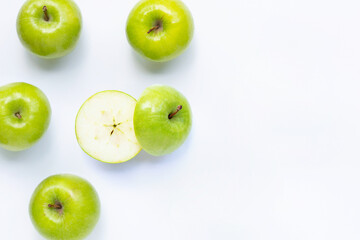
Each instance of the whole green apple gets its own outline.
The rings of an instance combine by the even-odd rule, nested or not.
[[[71,0],[27,0],[20,10],[17,19],[17,32],[20,40],[25,47],[37,56],[45,58],[56,58],[64,56],[71,52],[75,47],[80,35],[82,22],[80,10],[75,3]]]
[[[136,137],[145,151],[156,156],[168,154],[180,147],[186,139],[191,129],[192,122],[190,105],[183,95],[172,87],[161,85],[154,85],[147,88],[142,94],[136,105],[134,115],[134,126]]]
[[[128,17],[126,29],[127,37],[130,44],[139,54],[148,59],[159,62],[168,61],[180,55],[188,46],[192,39],[194,28],[193,19],[191,13],[182,1],[178,0],[142,0],[134,7]]]
[[[29,211],[32,222],[39,233],[47,239],[62,240],[75,240],[85,238],[93,229],[98,221],[100,213],[100,202],[96,191],[90,183],[84,179],[74,175],[65,174],[51,176],[42,181],[37,187],[32,195],[29,207]]]
[[[0,87],[0,146],[8,150],[15,151],[25,150],[33,145],[41,138],[48,128],[51,116],[51,108],[48,100],[44,93],[35,86],[25,83],[17,82]]]

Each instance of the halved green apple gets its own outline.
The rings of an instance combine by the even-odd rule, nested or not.
[[[119,163],[127,161],[136,156],[142,149],[136,138],[134,130],[133,121],[134,112],[137,101],[129,95],[120,91],[109,90],[97,93],[89,98],[81,107],[76,118],[75,129],[78,142],[81,148],[90,156],[100,161],[108,163]]]

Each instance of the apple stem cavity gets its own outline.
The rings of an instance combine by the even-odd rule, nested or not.
[[[48,17],[47,7],[45,6],[43,6],[44,18],[45,21],[49,21],[49,15]]]
[[[162,20],[158,20],[156,23],[156,25],[150,29],[147,33],[147,34],[151,34],[150,33],[159,29],[162,27]]]
[[[167,116],[169,117],[167,118],[171,119],[182,109],[182,105],[179,105],[176,110],[177,111],[175,111]]]
[[[158,30],[160,28],[160,24],[158,24],[152,28],[147,32],[148,34],[155,30]]]
[[[51,208],[58,209],[58,210],[62,209],[62,205],[58,202],[55,202],[55,204],[48,204],[48,207]]]
[[[21,112],[16,112],[14,115],[19,119],[23,118],[22,117],[20,113]]]

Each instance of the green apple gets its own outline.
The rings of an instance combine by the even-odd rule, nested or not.
[[[20,151],[29,148],[37,142],[41,138],[48,128],[51,116],[51,108],[48,100],[44,93],[41,90],[34,86],[26,83],[19,82],[10,84],[0,87],[0,146],[11,151]]]
[[[136,105],[134,115],[134,126],[136,136],[140,144],[146,152],[156,156],[168,154],[180,147],[186,139],[191,129],[192,122],[190,105],[183,95],[172,87],[161,85],[154,85],[147,88],[142,94]]]
[[[136,100],[128,94],[119,91],[111,90],[107,90],[96,94],[89,98],[81,107],[77,115],[75,125],[76,137],[81,148],[90,156],[100,161],[108,163],[119,163],[127,161],[134,157],[141,151],[141,147],[137,140],[134,132],[133,121],[134,110],[136,105]]]
[[[47,239],[62,240],[73,240],[85,238],[92,230],[98,221],[100,213],[100,202],[96,191],[90,183],[84,179],[74,175],[66,174],[60,174],[48,177],[39,184],[32,195],[30,202],[29,209],[30,217],[35,227],[40,234]]]
[[[159,62],[168,61],[180,55],[188,46],[192,39],[194,28],[193,19],[191,13],[182,1],[178,0],[142,0],[134,7],[128,17],[126,29],[127,37],[130,44],[139,54],[148,59]]]
[[[72,0],[27,0],[20,10],[17,19],[17,32],[20,40],[25,47],[37,56],[45,58],[56,58],[64,56],[71,52],[75,47],[80,35],[82,23],[80,10]]]

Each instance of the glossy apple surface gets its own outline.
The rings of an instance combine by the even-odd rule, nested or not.
[[[98,221],[100,213],[100,202],[96,191],[92,185],[84,179],[74,175],[65,174],[54,175],[47,178],[40,183],[35,190],[31,198],[29,208],[30,217],[35,227],[40,234],[47,239],[62,240],[75,240],[85,238],[93,229]]]
[[[168,61],[180,55],[188,46],[192,40],[194,28],[193,19],[191,13],[182,1],[178,0],[142,0],[133,8],[128,17],[126,29],[127,37],[130,44],[139,54],[148,59],[159,62]]]
[[[162,85],[154,85],[149,87],[144,91],[135,107],[134,120],[135,134],[140,144],[146,152],[156,156],[168,154],[180,147],[186,139],[190,132],[192,123],[191,111],[190,106],[186,98],[178,91],[171,87]]]
[[[8,150],[15,151],[20,151],[31,147],[41,138],[48,128],[51,116],[51,108],[48,100],[44,93],[38,88],[30,84],[18,82],[10,84],[0,87],[0,146]]]
[[[30,51],[36,55],[43,58],[58,58],[66,55],[72,51],[75,47],[80,35],[82,23],[80,11],[76,4],[71,0],[27,0],[20,10],[17,19],[17,30],[18,36],[22,44]]]
[[[90,156],[100,161],[108,163],[119,163],[127,161],[131,159],[139,153],[142,149],[136,138],[133,125],[133,119],[136,100],[129,95],[120,91],[110,90],[97,93],[88,99],[81,107],[77,115],[75,125],[76,137],[81,148]]]

